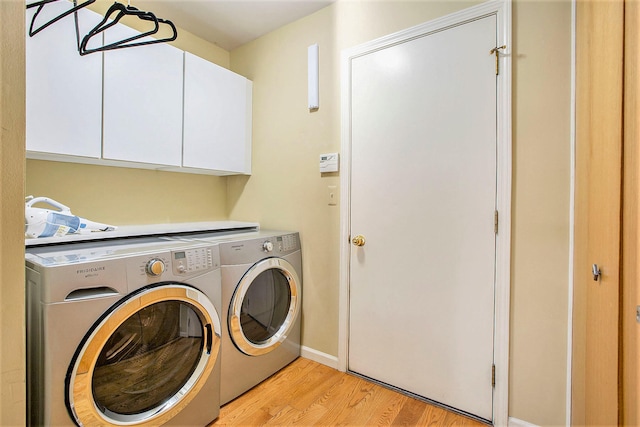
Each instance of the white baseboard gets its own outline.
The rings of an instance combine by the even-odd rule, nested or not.
[[[539,427],[539,426],[516,418],[510,417],[509,418],[509,427]]]
[[[301,349],[301,356],[321,364],[325,365],[334,369],[338,369],[338,357],[330,355],[308,347],[302,346]]]

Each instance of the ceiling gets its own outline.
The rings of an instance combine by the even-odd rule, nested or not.
[[[133,0],[131,5],[143,10],[153,12],[157,17],[170,20],[177,26],[186,30],[226,50],[230,51],[275,29],[297,20],[331,4],[334,0]]]

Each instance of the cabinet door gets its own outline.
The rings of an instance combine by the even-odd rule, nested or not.
[[[104,159],[119,160],[162,165],[179,166],[181,162],[182,138],[182,113],[183,51],[165,43],[156,44],[106,51],[104,55],[104,96],[103,155]],[[105,32],[105,45],[139,33],[123,25],[118,24]]]
[[[47,158],[46,154],[56,154],[95,158],[99,158],[101,153],[102,89],[102,54],[82,56],[78,54],[74,16],[70,15],[44,29],[32,37],[26,34],[26,147],[28,157]],[[47,3],[37,18],[36,27],[67,10],[72,6],[70,2]],[[83,9],[77,12],[81,37],[91,28],[102,20],[102,15]],[[26,11],[27,31],[37,7]]]
[[[244,77],[216,65],[189,53],[185,53],[184,118],[183,166],[188,167],[247,174],[251,173],[251,127],[252,83]]]

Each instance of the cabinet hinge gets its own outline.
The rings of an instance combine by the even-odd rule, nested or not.
[[[495,364],[493,364],[492,367],[492,387],[495,388]]]
[[[499,221],[499,215],[497,209],[494,213],[494,233],[496,234],[498,233]]]

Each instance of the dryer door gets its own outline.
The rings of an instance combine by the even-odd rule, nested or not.
[[[162,425],[181,411],[198,393],[213,369],[219,354],[220,340],[220,321],[214,306],[205,294],[194,288],[179,283],[165,283],[143,288],[120,301],[102,316],[84,338],[71,363],[66,383],[68,408],[78,425],[89,426],[136,425]]]
[[[263,355],[277,348],[286,338],[296,319],[299,314],[300,308],[301,283],[293,266],[286,260],[279,258],[266,258],[253,265],[244,275],[237,286],[230,304],[228,320],[230,335],[236,346],[244,353],[253,356]]]

